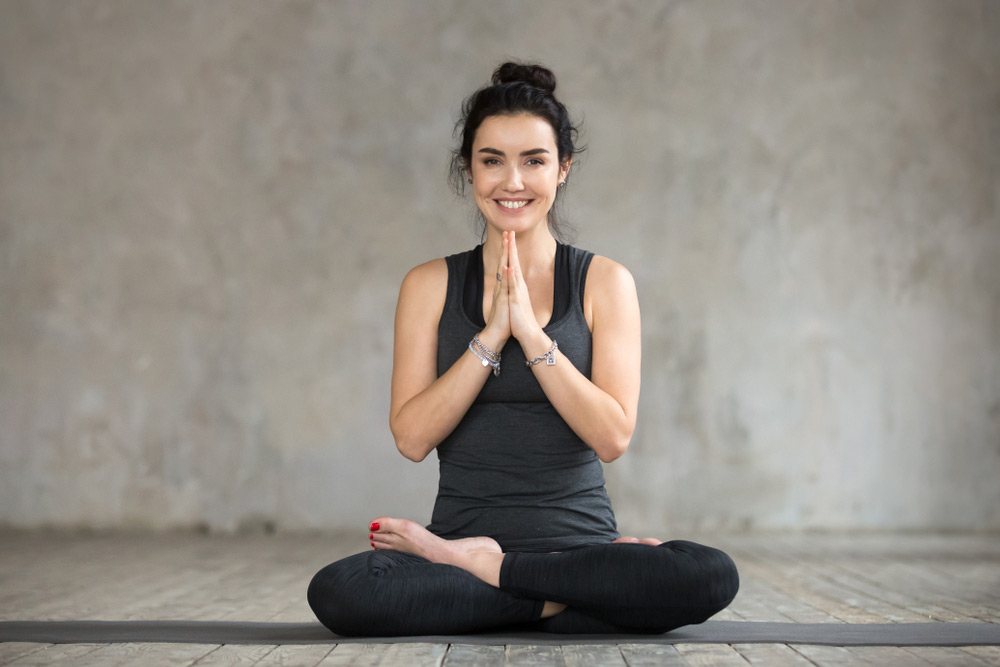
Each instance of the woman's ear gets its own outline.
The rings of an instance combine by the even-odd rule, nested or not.
[[[561,163],[559,173],[559,177],[558,181],[560,185],[564,184],[570,170],[572,163],[572,158],[568,158],[565,162]]]

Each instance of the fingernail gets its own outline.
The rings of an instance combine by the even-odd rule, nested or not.
[[[370,540],[373,540],[374,539],[374,535],[372,534],[370,534],[369,537]]]
[[[380,524],[377,522],[372,522],[370,525],[370,531],[375,532],[373,531],[378,531],[380,528]]]
[[[374,542],[371,542],[371,546],[374,548],[376,548]]]

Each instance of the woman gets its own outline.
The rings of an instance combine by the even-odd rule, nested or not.
[[[725,553],[688,542],[620,537],[604,484],[601,462],[612,462],[625,452],[635,427],[640,379],[640,315],[633,278],[621,264],[560,243],[552,208],[573,166],[575,130],[563,105],[554,98],[555,77],[542,66],[505,63],[493,75],[492,84],[476,92],[463,106],[462,143],[453,160],[452,176],[462,193],[468,184],[485,221],[484,243],[473,250],[417,266],[403,280],[396,313],[390,424],[399,452],[417,462],[436,449],[440,463],[440,484],[431,524],[426,528],[405,519],[378,517],[369,525],[372,550],[329,565],[314,577],[307,597],[318,618],[335,633],[349,635],[455,634],[515,625],[546,631],[571,633],[658,632],[703,621],[729,604],[739,587],[735,566]]]

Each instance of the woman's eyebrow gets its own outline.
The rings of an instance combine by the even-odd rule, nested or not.
[[[542,148],[536,148],[521,152],[521,157],[549,153],[548,149]],[[504,151],[489,147],[483,147],[477,152],[486,153],[502,157],[506,157]]]

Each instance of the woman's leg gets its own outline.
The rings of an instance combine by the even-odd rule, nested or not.
[[[373,542],[376,546],[415,553],[430,560],[460,567],[491,586],[529,598],[548,601],[545,616],[554,614],[553,605],[566,605],[575,612],[566,618],[579,617],[595,621],[577,632],[593,632],[595,626],[613,628],[606,631],[663,632],[684,625],[702,622],[728,605],[738,590],[738,575],[732,560],[722,551],[689,542],[675,541],[653,546],[641,543],[612,543],[552,554],[500,553],[494,550],[481,548],[471,541],[447,541],[431,534],[413,522],[382,517],[379,521],[381,530],[374,533]],[[575,630],[554,628],[568,624],[557,614],[546,625],[561,633]]]
[[[379,550],[355,555],[329,565],[318,572],[309,585],[308,601],[318,619],[335,634],[363,636],[388,636],[466,633],[538,620],[543,603],[499,590],[484,583],[469,573],[451,565],[433,563],[416,555],[394,551]]]
[[[595,627],[605,624],[621,630],[661,633],[684,625],[700,623],[722,610],[734,599],[739,586],[738,572],[731,558],[719,550],[690,542],[677,540],[654,546],[643,544],[605,544],[554,554],[509,553],[504,556],[499,575],[499,590],[563,603],[577,613],[560,620],[561,613],[546,623],[547,629],[556,632],[596,632]]]

